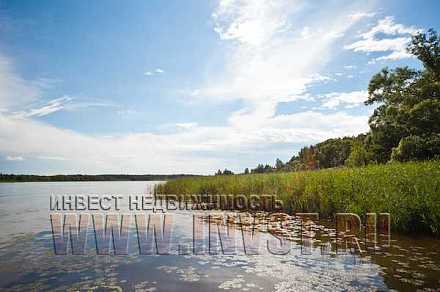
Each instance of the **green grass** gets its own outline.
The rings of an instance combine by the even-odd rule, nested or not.
[[[159,186],[156,192],[160,194],[217,194],[248,195],[275,194],[283,201],[286,212],[319,212],[321,217],[329,217],[338,212],[350,212],[362,215],[368,212],[387,212],[391,214],[392,229],[407,232],[420,232],[440,235],[440,161],[396,163],[384,165],[374,165],[358,168],[344,168],[297,172],[204,177],[176,179]]]

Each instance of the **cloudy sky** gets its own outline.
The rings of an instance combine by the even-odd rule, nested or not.
[[[440,1],[352,1],[251,0],[167,1],[10,1],[0,0],[0,172],[45,174],[68,173],[212,173],[217,169],[226,167],[235,171],[261,163],[273,164],[276,158],[287,160],[302,147],[328,138],[361,133],[368,130],[367,120],[373,109],[363,105],[370,77],[384,66],[421,66],[404,49],[411,35],[428,28],[439,29]]]

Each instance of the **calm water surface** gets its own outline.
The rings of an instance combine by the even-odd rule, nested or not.
[[[187,255],[145,256],[131,251],[128,256],[101,256],[91,249],[85,256],[54,256],[49,211],[49,199],[51,194],[100,194],[137,195],[146,193],[154,182],[56,182],[40,183],[0,183],[0,290],[9,291],[211,291],[358,291],[390,290],[409,291],[415,290],[440,291],[440,240],[403,237],[392,234],[391,248],[383,252],[367,256],[339,255],[335,256],[321,255],[319,249],[314,249],[310,255],[301,254],[299,245],[292,241],[292,250],[288,255],[278,256],[266,253],[254,256],[244,255]],[[181,242],[192,243],[192,213],[188,211],[175,211],[173,235]],[[135,245],[136,240],[132,240],[130,244]]]

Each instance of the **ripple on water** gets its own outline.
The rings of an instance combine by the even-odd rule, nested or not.
[[[84,256],[70,256],[60,257],[54,256],[50,233],[24,234],[16,236],[12,241],[3,243],[0,247],[0,258],[3,268],[17,274],[17,280],[12,279],[5,285],[13,291],[28,290],[70,289],[109,290],[160,291],[163,283],[131,277],[130,273],[139,267],[160,272],[164,283],[167,279],[189,285],[196,283],[202,287],[210,283],[220,290],[257,291],[261,290],[288,291],[310,291],[339,290],[354,291],[384,290],[388,288],[384,280],[385,275],[393,274],[396,280],[415,288],[425,286],[431,276],[424,272],[439,270],[438,262],[426,255],[424,249],[416,249],[417,255],[409,256],[414,252],[406,247],[398,247],[399,257],[392,251],[387,251],[384,257],[389,259],[384,268],[374,263],[376,257],[354,258],[341,256],[325,258],[320,255],[318,249],[313,249],[311,256],[292,254],[285,256],[278,256],[267,254],[256,256],[235,255],[227,256],[193,255],[181,256],[176,263],[165,263],[168,257],[142,257],[135,254],[123,257],[107,256],[96,256],[94,250]],[[121,271],[121,265],[125,265],[129,272],[125,275]],[[295,241],[296,237],[286,232],[286,237]],[[423,270],[414,269],[414,264],[418,264]],[[150,264],[154,260],[155,265]]]

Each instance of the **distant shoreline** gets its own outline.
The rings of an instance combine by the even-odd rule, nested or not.
[[[28,182],[68,182],[91,181],[158,181],[171,180],[179,178],[195,177],[199,177],[202,175],[182,174],[160,175],[154,175],[150,174],[144,175],[134,175],[114,174],[92,175],[83,175],[79,174],[69,175],[32,175],[10,174],[0,174],[0,183]]]

